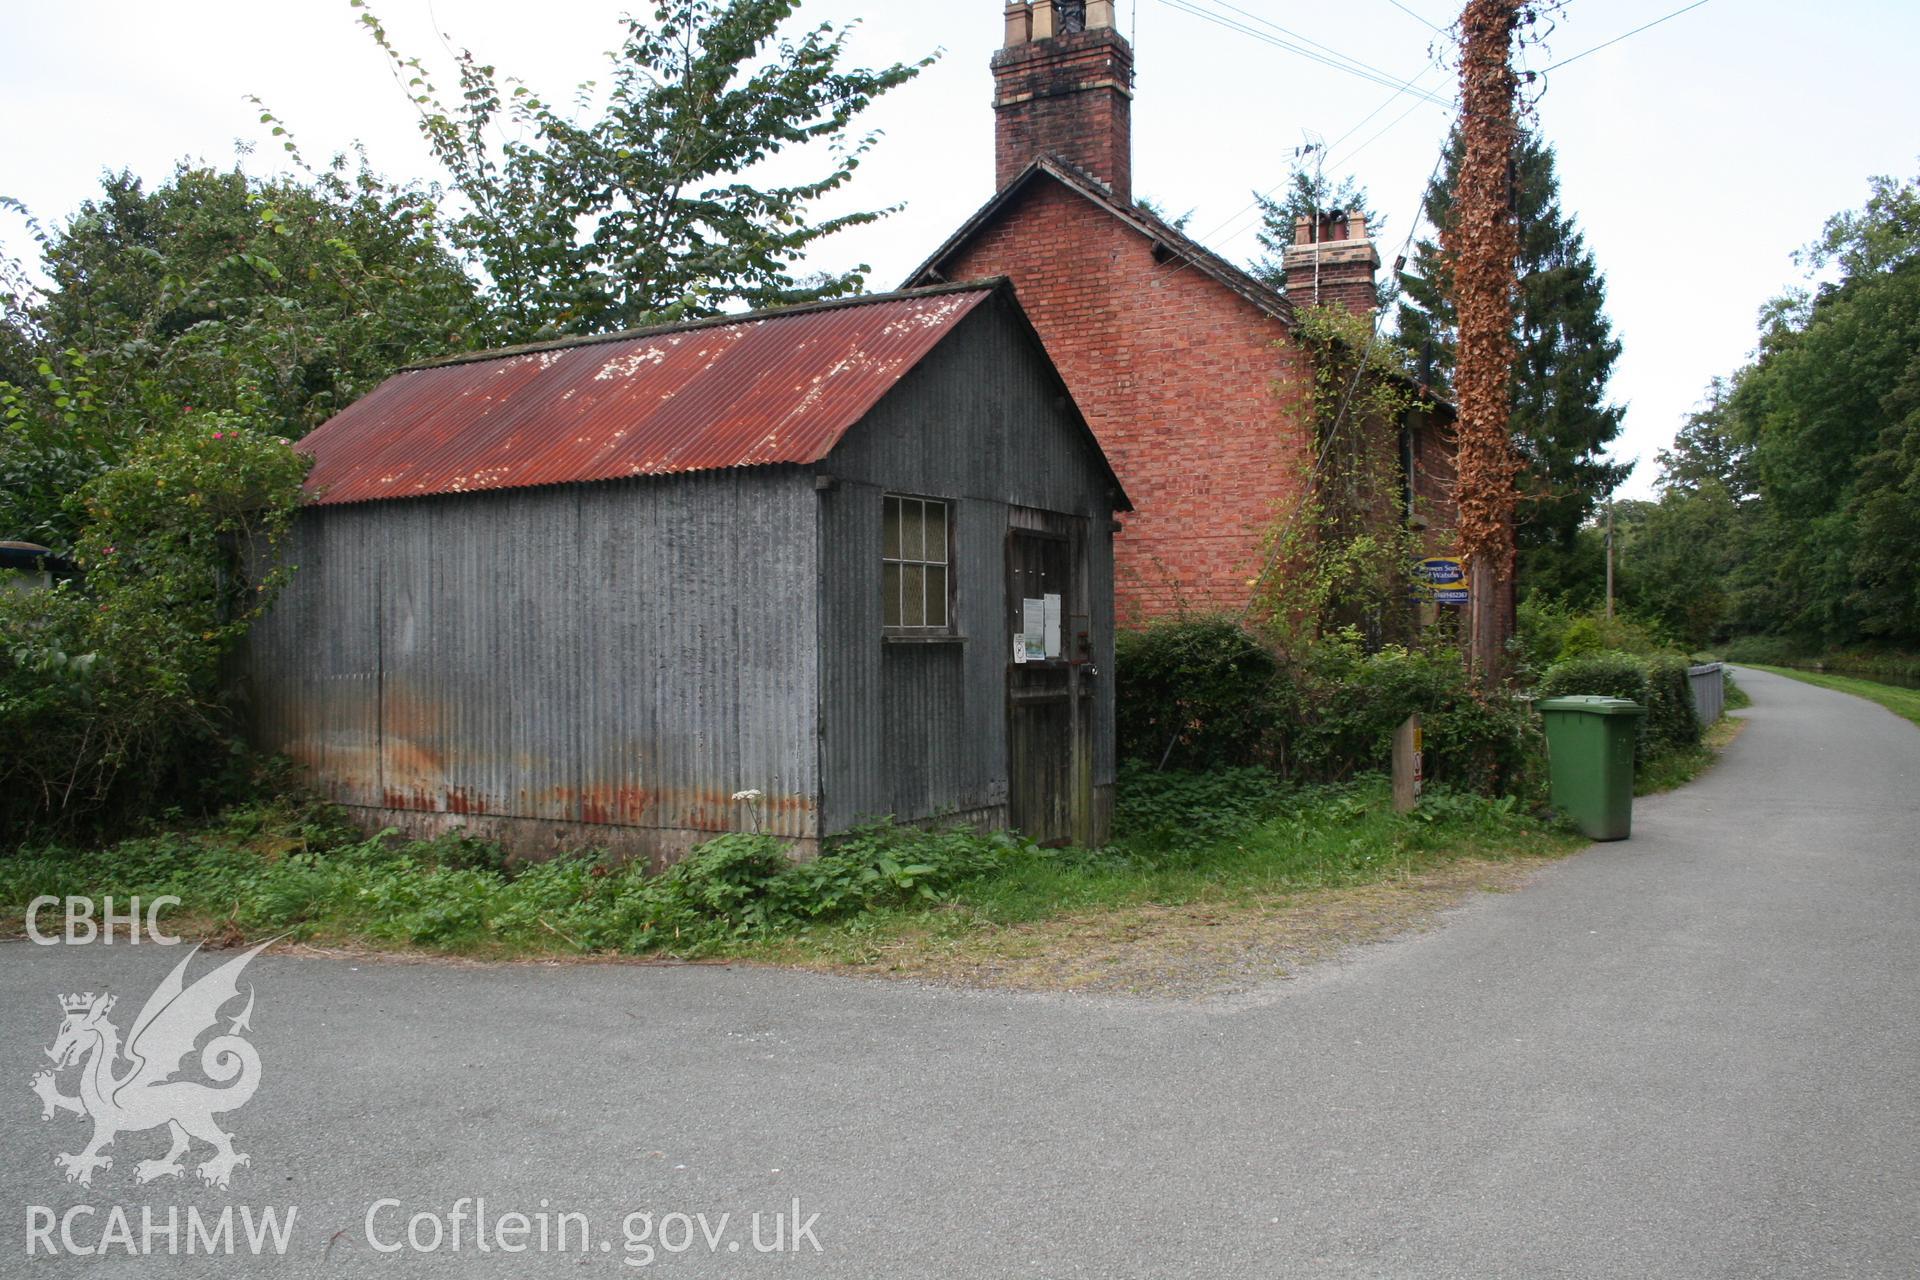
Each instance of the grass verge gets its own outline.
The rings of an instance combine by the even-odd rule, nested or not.
[[[1783,637],[1748,636],[1730,641],[1719,656],[1727,661],[1768,670],[1781,667],[1854,676],[1881,683],[1888,677],[1905,680],[1920,680],[1920,653],[1886,650],[1806,649]]]
[[[183,935],[229,942],[281,933],[319,945],[504,959],[621,956],[738,959],[1026,986],[1180,990],[1218,985],[1198,972],[1172,972],[1176,955],[1211,953],[1230,970],[1274,965],[1408,926],[1474,888],[1506,886],[1521,869],[1585,844],[1504,801],[1435,791],[1413,815],[1394,814],[1382,779],[1291,790],[1252,770],[1200,775],[1127,774],[1119,804],[1126,837],[1103,849],[1043,849],[1017,836],[873,826],[854,833],[811,862],[791,865],[776,841],[760,836],[723,836],[659,876],[588,854],[510,867],[491,846],[451,837],[422,843],[354,833],[331,808],[285,800],[233,811],[199,828],[158,832],[100,849],[40,848],[0,858],[0,931],[19,933],[28,902],[40,895],[179,896],[185,905],[167,924]]]
[[[1746,721],[1723,714],[1717,722],[1706,727],[1698,744],[1660,752],[1641,762],[1636,771],[1634,792],[1636,796],[1646,796],[1673,790],[1692,781],[1718,760],[1720,753],[1745,729]],[[1724,707],[1727,712],[1752,706],[1751,697],[1738,684],[1729,670],[1723,673],[1724,687]]]
[[[1636,796],[1646,796],[1670,791],[1691,782],[1716,762],[1720,754],[1744,729],[1747,721],[1724,715],[1720,720],[1706,729],[1699,744],[1670,750],[1651,755],[1636,770],[1634,792]],[[1748,699],[1741,702],[1740,706],[1751,705]]]
[[[1361,884],[1294,891],[1220,889],[1179,902],[1138,901],[1002,923],[958,903],[948,912],[873,919],[845,927],[771,940],[751,958],[798,968],[917,980],[945,985],[1031,991],[1067,990],[1090,994],[1184,996],[1225,994],[1282,978],[1349,948],[1421,931],[1473,894],[1515,890],[1550,860],[1585,844],[1565,837],[1565,844],[1504,851],[1497,859],[1466,857],[1414,862],[1400,872]]]
[[[1851,694],[1873,701],[1915,724],[1920,726],[1920,690],[1885,684],[1862,678],[1801,670],[1777,666],[1749,663],[1744,665],[1818,686]]]

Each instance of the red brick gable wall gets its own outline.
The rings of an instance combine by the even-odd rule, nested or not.
[[[1135,505],[1116,541],[1116,613],[1121,625],[1136,625],[1185,610],[1241,610],[1266,556],[1268,534],[1298,500],[1312,448],[1298,404],[1306,385],[1305,359],[1280,321],[1194,268],[1156,260],[1149,240],[1091,202],[1051,180],[1037,180],[941,266],[952,280],[1007,275]]]
[[[1450,423],[1441,422],[1430,412],[1417,411],[1412,415],[1413,435],[1412,481],[1416,513],[1428,522],[1428,542],[1435,554],[1453,554],[1457,535],[1458,512],[1455,496],[1457,451]]]

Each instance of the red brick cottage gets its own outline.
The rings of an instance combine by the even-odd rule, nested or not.
[[[1006,7],[1006,43],[994,56],[997,194],[914,272],[911,286],[1001,275],[1009,279],[1136,505],[1116,543],[1117,613],[1123,623],[1137,624],[1184,610],[1242,609],[1266,557],[1269,534],[1299,500],[1312,463],[1313,440],[1303,403],[1307,354],[1293,339],[1294,302],[1132,202],[1131,182],[1132,49],[1115,28],[1112,0],[1015,0]],[[1302,223],[1286,258],[1298,299],[1371,308],[1378,257],[1361,219],[1330,216],[1317,229]],[[1451,526],[1452,447],[1429,413],[1415,413],[1407,423],[1374,426],[1400,435],[1396,445],[1413,482],[1402,500],[1420,523]]]

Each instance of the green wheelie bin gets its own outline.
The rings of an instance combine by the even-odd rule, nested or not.
[[[1543,718],[1549,754],[1551,804],[1590,838],[1602,841],[1626,839],[1630,834],[1634,773],[1634,749],[1645,708],[1629,700],[1597,696],[1570,696],[1547,699],[1535,705]]]

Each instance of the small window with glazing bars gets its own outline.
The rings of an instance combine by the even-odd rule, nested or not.
[[[950,507],[946,501],[889,494],[884,499],[883,530],[883,622],[888,635],[917,636],[951,634]]]

